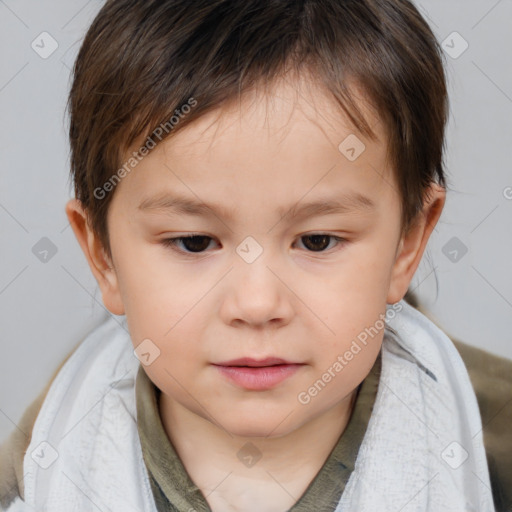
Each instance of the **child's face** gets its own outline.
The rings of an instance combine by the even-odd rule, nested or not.
[[[336,407],[344,407],[375,361],[383,338],[382,320],[388,303],[394,303],[404,295],[424,246],[398,257],[403,247],[400,234],[400,200],[396,183],[385,159],[385,136],[377,119],[370,119],[381,141],[377,144],[360,137],[367,147],[353,163],[337,147],[354,132],[344,121],[344,117],[314,87],[297,94],[297,83],[279,86],[270,103],[260,96],[223,112],[219,122],[213,114],[200,119],[159,145],[117,186],[108,217],[114,268],[108,289],[104,286],[104,301],[119,305],[117,313],[125,313],[135,347],[145,340],[145,358],[156,359],[144,369],[170,403],[220,425],[233,434],[248,436],[283,435]],[[243,357],[258,359],[274,357],[301,364],[282,381],[265,386],[257,375],[251,383],[234,382],[215,364]],[[186,245],[164,246],[165,239],[193,234],[204,236]],[[176,201],[176,208],[138,208],[159,199],[168,203]],[[306,207],[312,203],[324,204],[339,201],[339,210]],[[180,207],[178,201],[212,205],[212,209]],[[367,198],[374,206],[354,201],[355,196]],[[369,329],[365,346],[358,335]]]

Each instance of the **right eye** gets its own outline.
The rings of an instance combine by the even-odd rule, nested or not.
[[[165,239],[161,242],[165,247],[169,247],[178,252],[187,254],[194,253],[202,253],[207,249],[212,238],[205,235],[190,235],[188,236],[171,238]]]

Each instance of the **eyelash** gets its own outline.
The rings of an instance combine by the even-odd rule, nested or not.
[[[161,242],[163,246],[184,255],[189,256],[200,255],[205,253],[205,251],[192,252],[192,251],[183,250],[177,247],[179,242],[188,239],[197,238],[208,238],[211,240],[215,240],[207,235],[195,234],[193,235],[183,236],[172,238],[163,239]],[[302,235],[299,239],[316,236],[325,236],[335,240],[337,243],[338,248],[349,241],[345,239],[328,233],[311,233],[306,235]],[[306,250],[312,254],[320,254],[332,251],[332,247],[330,250],[314,251]]]

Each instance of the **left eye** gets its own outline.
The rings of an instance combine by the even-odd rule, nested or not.
[[[312,252],[325,252],[326,248],[330,245],[328,241],[334,240],[337,244],[345,241],[344,239],[333,235],[323,234],[313,234],[309,235],[304,235],[298,240],[304,240],[303,245]]]
[[[170,238],[162,240],[162,244],[166,247],[170,247],[179,252],[188,253],[201,253],[205,251],[213,240],[211,237],[204,235],[192,235],[190,236]],[[299,238],[308,251],[313,252],[325,252],[329,247],[331,241],[335,241],[337,245],[347,241],[344,239],[331,234],[316,234],[304,235]]]

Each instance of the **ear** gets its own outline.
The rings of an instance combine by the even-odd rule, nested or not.
[[[106,254],[101,242],[88,223],[88,217],[79,200],[73,199],[66,204],[66,214],[77,239],[84,253],[93,274],[100,288],[104,305],[110,312],[117,315],[125,314],[124,307],[119,289],[118,277],[112,263]]]
[[[393,304],[402,299],[405,295],[416,270],[421,260],[426,246],[431,234],[441,215],[445,202],[446,196],[446,192],[444,188],[436,184],[432,184],[428,192],[423,208],[416,221],[407,233],[402,235],[398,245],[396,258],[393,266],[387,300],[387,304]]]

